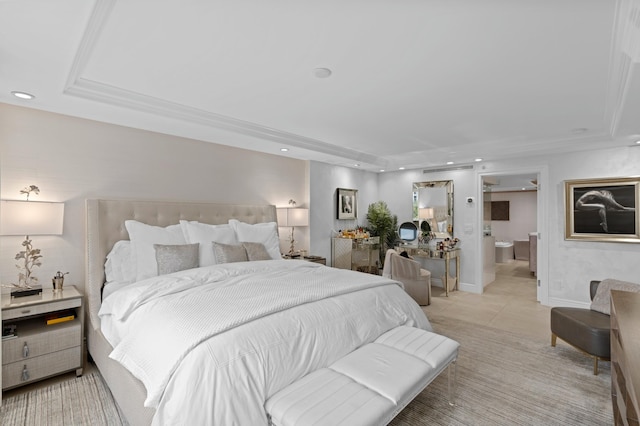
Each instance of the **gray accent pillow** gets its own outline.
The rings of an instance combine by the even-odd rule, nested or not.
[[[245,249],[247,254],[248,260],[252,261],[263,260],[271,260],[271,257],[264,245],[265,244],[253,242],[243,242],[242,244]]]
[[[225,244],[213,242],[213,247],[214,255],[217,264],[239,262],[248,261],[247,254],[244,245],[239,245]]]
[[[599,284],[592,302],[589,309],[609,315],[610,315],[610,290],[616,290],[640,293],[640,284],[612,279],[604,279]]]
[[[188,269],[197,268],[199,265],[199,243],[194,244],[170,245],[153,244],[157,265],[157,269],[158,275],[163,275]]]

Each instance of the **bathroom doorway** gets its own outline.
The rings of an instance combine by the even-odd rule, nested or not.
[[[484,286],[497,285],[509,290],[513,295],[529,300],[538,300],[537,275],[538,195],[538,173],[488,176],[483,176],[483,210],[484,264],[486,269]]]

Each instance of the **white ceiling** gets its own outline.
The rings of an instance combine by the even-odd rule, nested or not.
[[[636,72],[640,58],[640,0],[181,0],[0,0],[0,102],[13,104],[265,152],[353,167],[357,163],[365,170],[440,167],[448,161],[471,164],[477,156],[489,161],[561,152],[629,145],[640,138],[640,73]],[[37,99],[23,102],[9,93],[18,90],[33,93]],[[327,78],[316,78],[315,68],[329,68],[333,74]],[[281,146],[291,150],[281,154]]]

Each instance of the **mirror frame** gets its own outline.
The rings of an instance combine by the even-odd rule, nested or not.
[[[454,185],[452,180],[440,180],[436,181],[413,182],[413,221],[419,221],[418,211],[420,207],[419,193],[421,189],[430,188],[444,188],[446,192],[447,208],[447,213],[450,218],[451,232],[435,232],[437,238],[444,238],[448,237],[453,238],[454,232]],[[422,206],[422,208],[428,207],[430,206]],[[432,231],[436,231],[433,228]]]

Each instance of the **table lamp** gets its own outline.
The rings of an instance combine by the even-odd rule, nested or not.
[[[294,230],[296,226],[309,226],[309,209],[292,207],[286,207],[282,208],[277,208],[277,214],[278,226],[285,227],[291,227],[290,240],[290,249],[288,253],[289,257],[295,254],[294,242],[295,244],[294,235]],[[296,202],[290,199],[289,204],[295,206]]]
[[[39,249],[33,247],[30,235],[61,235],[63,228],[64,203],[28,201],[30,192],[38,194],[40,189],[33,185],[20,192],[27,195],[27,201],[7,200],[2,200],[0,204],[0,235],[7,236],[26,236],[22,244],[23,250],[16,254],[15,260],[21,262],[16,265],[19,270],[18,283],[13,283],[9,286],[13,289],[11,293],[12,297],[19,297],[37,294],[42,291],[41,286],[36,286],[38,279],[33,274],[33,268],[41,265],[42,256]]]

